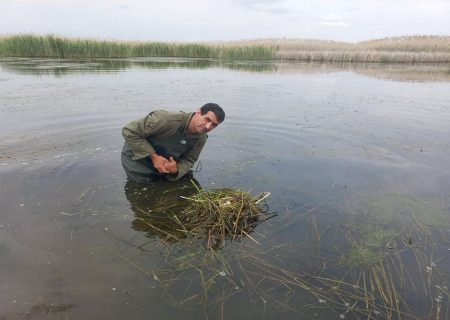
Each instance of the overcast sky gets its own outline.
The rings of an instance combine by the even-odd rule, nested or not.
[[[450,0],[254,0],[11,0],[0,0],[0,34],[32,33],[39,34],[53,34],[74,37],[91,37],[105,39],[177,41],[233,40],[282,37],[293,38],[310,38],[345,41],[357,41],[404,35],[450,35]]]

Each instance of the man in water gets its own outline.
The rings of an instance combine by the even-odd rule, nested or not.
[[[169,180],[178,180],[188,173],[198,158],[207,139],[207,133],[219,125],[225,119],[225,114],[222,108],[214,103],[207,103],[195,112],[190,113],[180,112],[169,112],[161,110],[152,112],[145,117],[128,123],[121,131],[125,141],[121,157],[122,164],[129,179],[136,182],[150,182],[155,176],[162,176]]]

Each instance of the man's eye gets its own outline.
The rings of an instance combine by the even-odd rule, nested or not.
[[[212,118],[206,117],[205,118],[205,122],[210,123],[212,123],[212,126],[215,127],[219,124],[213,122],[211,119]]]

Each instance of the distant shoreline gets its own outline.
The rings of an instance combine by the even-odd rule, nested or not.
[[[222,60],[259,60],[292,61],[341,62],[405,63],[450,63],[450,36],[414,36],[390,38],[351,43],[321,40],[289,39],[273,39],[198,43],[149,42],[123,41],[65,38],[52,35],[24,35],[16,35],[0,36],[0,57],[53,58],[67,59],[88,58],[123,58],[148,57],[212,58]]]

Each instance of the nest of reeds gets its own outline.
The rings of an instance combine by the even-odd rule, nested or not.
[[[183,198],[189,201],[189,204],[182,210],[181,214],[174,216],[178,224],[189,237],[198,238],[206,241],[207,248],[212,249],[217,249],[223,247],[227,240],[238,240],[245,235],[255,241],[250,235],[258,223],[266,220],[276,215],[268,213],[268,208],[265,199],[271,194],[267,192],[254,196],[247,192],[236,189],[216,189],[214,190],[200,190],[192,196]]]

